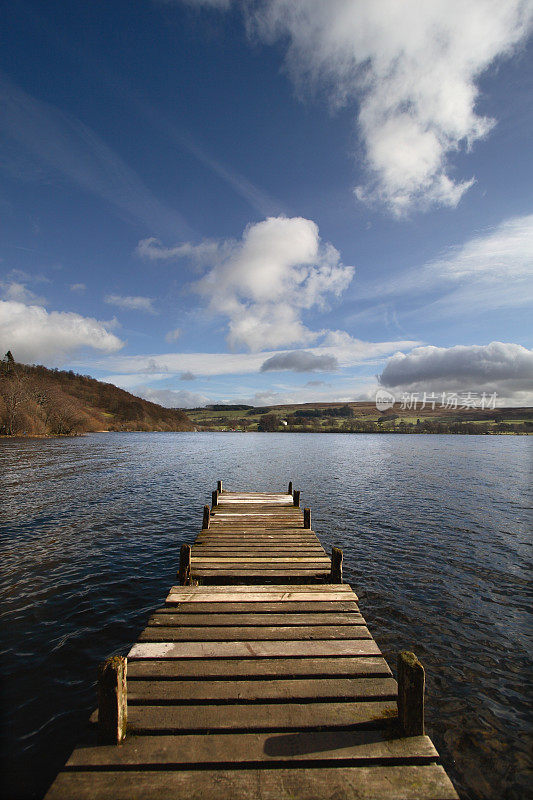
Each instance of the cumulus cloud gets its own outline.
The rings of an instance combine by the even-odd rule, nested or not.
[[[200,393],[196,393],[185,390],[155,389],[145,386],[141,386],[136,389],[135,393],[140,397],[168,408],[195,408],[204,406],[212,402],[210,398]]]
[[[533,396],[533,351],[517,344],[493,342],[488,345],[455,346],[448,348],[429,346],[415,348],[408,354],[398,352],[389,359],[379,379],[380,384],[386,388],[407,391],[476,391],[497,392],[502,398]]]
[[[104,301],[108,304],[117,306],[126,310],[139,311],[152,314],[156,314],[157,312],[153,305],[153,299],[148,297],[140,296],[125,296],[114,294],[109,294],[104,297]]]
[[[48,312],[41,306],[9,301],[0,301],[0,351],[4,352],[10,349],[16,360],[26,363],[55,364],[79,350],[87,347],[107,353],[111,353],[120,349],[124,343],[116,336],[108,331],[102,322],[70,312]]]
[[[29,304],[35,304],[42,305],[46,303],[46,299],[43,297],[38,295],[27,287],[26,284],[19,281],[0,281],[0,295],[4,300]]]
[[[352,280],[355,268],[341,264],[339,252],[330,244],[323,244],[320,239],[317,224],[305,218],[268,217],[265,221],[247,226],[240,241],[222,243],[216,264],[193,286],[194,291],[209,299],[209,306],[212,311],[228,318],[228,342],[232,347],[245,346],[254,351],[294,344],[306,344],[316,339],[318,335],[306,327],[301,318],[302,312],[314,306],[325,308],[327,295],[340,296]]]
[[[311,372],[326,372],[338,370],[338,360],[332,355],[316,355],[311,352],[303,350],[284,353],[280,353],[270,357],[261,365],[261,372],[276,371]]]
[[[195,245],[186,242],[167,248],[156,238],[140,240],[137,251],[140,256],[152,260],[191,258],[210,267],[203,277],[192,285],[192,290],[208,299],[210,311],[228,318],[228,343],[233,348],[244,346],[254,351],[298,344],[309,344],[321,334],[309,330],[302,320],[302,312],[313,307],[325,308],[327,296],[339,297],[351,282],[355,269],[341,263],[339,252],[330,244],[321,242],[317,226],[313,221],[300,217],[271,217],[246,227],[241,240],[208,241]]]
[[[395,215],[401,215],[413,206],[436,204],[455,207],[474,179],[455,180],[449,158],[458,150],[469,150],[475,142],[488,134],[495,121],[475,113],[479,90],[475,82],[497,58],[509,57],[527,37],[533,14],[532,3],[521,0],[432,0],[424,3],[419,0],[327,0],[264,0],[248,9],[248,26],[266,41],[288,40],[287,69],[301,94],[313,86],[325,87],[335,106],[358,104],[356,125],[361,138],[369,181],[355,190],[360,200],[384,202]]]

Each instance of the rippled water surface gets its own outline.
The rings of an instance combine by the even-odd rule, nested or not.
[[[528,681],[531,675],[526,637],[531,518],[531,437],[260,434],[178,434],[116,433],[69,439],[0,441],[0,509],[3,735],[5,797],[40,798],[74,745],[78,731],[95,705],[94,680],[97,663],[113,652],[124,652],[141,631],[151,610],[160,603],[174,580],[180,543],[193,540],[200,526],[202,507],[219,477],[227,488],[285,490],[289,479],[302,491],[302,501],[313,509],[313,525],[328,550],[333,543],[345,548],[345,579],[355,587],[372,632],[393,667],[399,649],[414,649],[427,670],[427,728],[463,798],[525,798],[528,793],[526,778],[529,724],[527,712]]]

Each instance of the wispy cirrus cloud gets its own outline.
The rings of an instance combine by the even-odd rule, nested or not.
[[[94,130],[50,104],[31,96],[0,73],[0,101],[2,108],[0,119],[0,133],[7,145],[7,166],[12,174],[20,174],[24,180],[41,180],[48,175],[59,174],[80,188],[109,202],[120,215],[147,225],[151,230],[169,235],[188,235],[190,228],[180,213],[167,207],[156,198],[139,177],[103,140]]]
[[[145,296],[124,296],[116,294],[109,294],[104,297],[105,303],[116,306],[123,309],[131,311],[139,311],[151,314],[156,314],[158,313],[153,304],[153,299]]]
[[[458,316],[466,312],[470,314],[483,313],[502,308],[520,307],[533,302],[533,215],[525,215],[511,218],[490,229],[485,230],[459,246],[451,248],[439,257],[419,267],[412,268],[384,282],[362,283],[358,285],[358,298],[362,300],[375,299],[381,304],[385,297],[406,297],[414,309],[410,312],[420,318],[434,318]]]

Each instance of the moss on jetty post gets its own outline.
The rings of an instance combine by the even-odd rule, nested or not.
[[[425,674],[424,668],[414,653],[407,651],[399,652],[397,668],[398,674],[398,713],[399,721],[405,735],[410,736],[424,735],[424,708]]]
[[[114,656],[107,659],[98,669],[98,743],[103,744],[120,744],[126,736],[127,718],[127,658],[119,656]]]

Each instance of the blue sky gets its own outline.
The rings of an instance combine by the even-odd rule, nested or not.
[[[379,382],[397,395],[405,391],[490,391],[514,405],[533,401],[533,360],[531,328],[533,233],[531,133],[533,118],[532,2],[375,0],[237,0],[39,3],[1,3],[5,24],[0,59],[0,228],[0,349],[11,349],[18,360],[70,369],[111,382],[166,405],[193,406],[213,402],[273,403],[372,398]]]

